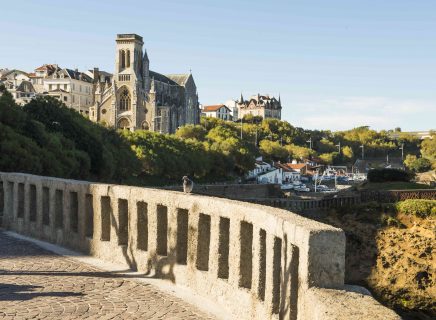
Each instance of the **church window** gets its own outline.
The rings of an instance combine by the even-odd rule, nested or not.
[[[141,126],[142,128],[142,130],[149,130],[149,126],[147,122],[148,121],[144,121]]]
[[[130,50],[127,50],[126,53],[126,66],[127,68],[130,67]]]
[[[129,120],[125,118],[123,118],[119,120],[118,124],[118,128],[121,129],[129,129],[130,125]]]
[[[130,94],[128,90],[129,89],[124,88],[121,92],[120,97],[119,109],[122,110],[130,110],[131,99],[130,98]]]
[[[121,69],[124,69],[126,66],[126,61],[125,52],[124,50],[120,50],[120,63]]]
[[[107,110],[106,112],[106,109],[102,109],[101,113],[104,114],[106,114]]]

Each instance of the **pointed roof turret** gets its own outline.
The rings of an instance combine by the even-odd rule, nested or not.
[[[241,95],[240,98],[239,103],[242,104],[244,103],[244,99],[241,91]]]
[[[279,97],[278,101],[281,106],[281,97],[279,92]]]
[[[148,50],[144,49],[143,61],[144,60],[148,62],[149,62],[148,53],[147,55],[147,51]]]

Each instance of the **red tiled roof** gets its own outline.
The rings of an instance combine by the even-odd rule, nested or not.
[[[304,168],[306,165],[305,163],[291,164],[293,163],[288,163],[285,165],[292,169],[298,169],[296,170]]]
[[[204,106],[203,111],[205,112],[209,112],[216,111],[223,107],[227,108],[228,109],[225,105],[221,104],[219,105],[214,105]]]

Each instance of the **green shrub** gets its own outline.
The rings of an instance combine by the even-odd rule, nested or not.
[[[430,216],[436,216],[436,200],[428,200],[420,199],[414,200],[413,198],[408,200],[402,201],[397,203],[396,206],[397,211],[405,214],[412,215],[423,218]]]
[[[392,169],[384,168],[382,169],[373,169],[368,172],[368,180],[371,182],[389,182],[398,181],[409,182],[413,177],[413,175],[403,170],[397,169]]]
[[[417,159],[411,163],[410,168],[412,170],[415,172],[422,173],[420,172],[425,172],[431,169],[432,165],[432,163],[426,158],[419,158]]]

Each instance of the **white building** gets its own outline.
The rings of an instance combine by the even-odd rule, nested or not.
[[[43,79],[44,94],[55,97],[63,102],[66,106],[74,109],[82,114],[87,115],[89,114],[89,109],[93,104],[93,80],[87,75],[77,70],[65,69],[58,69],[49,76]]]
[[[263,173],[257,176],[257,182],[263,184],[271,183],[278,184],[282,184],[283,178],[283,173],[281,168],[274,168],[273,170]]]
[[[231,111],[227,106],[223,104],[218,104],[220,105],[214,105],[204,106],[202,113],[207,117],[212,117],[217,118],[228,121],[232,119],[231,112]]]
[[[238,112],[237,101],[233,100],[228,100],[223,104],[226,105],[230,110],[230,112],[233,120],[237,120],[238,118]]]
[[[36,92],[33,86],[27,73],[19,70],[13,69],[15,70],[2,70],[0,77],[0,82],[4,84],[6,88],[12,95],[17,104],[23,105],[27,104],[31,100],[36,97]]]
[[[262,157],[258,157],[260,158],[257,158],[255,163],[255,167],[254,169],[249,171],[247,175],[247,179],[255,178],[256,177],[261,174],[265,173],[271,170],[272,168],[272,166],[268,163],[264,162],[262,159]]]

